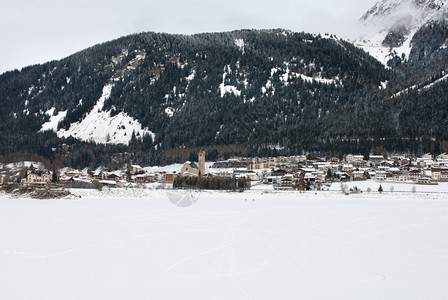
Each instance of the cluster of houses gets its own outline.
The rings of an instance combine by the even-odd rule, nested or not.
[[[53,172],[49,171],[44,168],[39,164],[33,165],[33,163],[29,163],[26,166],[25,163],[20,163],[18,167],[14,166],[9,168],[4,165],[0,165],[0,185],[11,183],[23,183],[37,185],[45,185],[50,183],[54,181]]]
[[[382,182],[387,182],[421,184],[436,184],[442,181],[448,181],[448,154],[444,153],[436,157],[431,154],[427,154],[419,158],[400,156],[394,156],[387,158],[382,155],[371,155],[367,157],[360,155],[347,155],[343,161],[337,158],[326,159],[317,157],[309,158],[305,156],[299,156],[268,158],[257,158],[235,159],[215,163],[213,168],[233,169],[235,175],[248,176],[253,180],[257,180],[263,183],[274,185],[276,189],[294,189],[303,190],[324,188],[329,183],[337,181],[357,181],[371,179]]]
[[[150,172],[138,165],[132,165],[122,170],[109,171],[101,167],[94,170],[85,169],[77,170],[70,168],[62,168],[57,177],[58,182],[83,182],[88,183],[97,182],[103,185],[118,187],[127,187],[132,185],[158,182],[171,184],[180,176],[215,177],[213,176],[243,178],[262,184],[271,184],[277,189],[292,189],[303,190],[324,188],[329,183],[337,181],[352,181],[372,179],[379,181],[384,181],[401,183],[434,184],[443,181],[448,181],[448,154],[442,154],[436,157],[430,154],[417,158],[400,156],[385,157],[381,155],[371,155],[367,157],[360,155],[347,155],[344,160],[333,158],[326,159],[315,157],[300,156],[259,158],[237,158],[206,164],[204,151],[198,154],[198,162],[187,162],[177,169],[161,167],[158,171]],[[21,183],[32,184],[46,184],[55,180],[55,176],[49,171],[32,167],[27,169],[26,176],[21,178]],[[5,176],[0,175],[0,184],[5,183]]]
[[[102,167],[96,169],[91,171],[87,168],[80,170],[75,170],[71,168],[66,168],[62,169],[59,179],[60,182],[78,181],[79,182],[97,182],[103,185],[115,187],[127,187],[133,184],[141,184],[158,182],[169,183],[173,183],[178,175],[176,172],[169,172],[165,171],[155,172],[148,172],[138,165],[132,165],[128,168],[119,170],[109,171]]]

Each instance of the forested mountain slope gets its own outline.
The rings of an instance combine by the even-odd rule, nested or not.
[[[89,48],[62,60],[29,67],[0,75],[0,103],[3,108],[0,112],[0,153],[32,152],[76,166],[97,164],[116,153],[128,152],[133,160],[149,163],[158,163],[184,158],[171,154],[180,149],[208,148],[215,158],[230,153],[249,155],[291,154],[306,152],[323,152],[337,155],[349,151],[368,152],[376,145],[399,151],[439,150],[441,141],[447,138],[446,115],[446,98],[437,97],[446,89],[442,66],[436,75],[418,76],[418,84],[426,84],[426,88],[410,89],[412,68],[419,69],[420,58],[410,68],[399,62],[396,68],[389,69],[362,50],[350,43],[333,37],[278,30],[246,30],[222,33],[211,33],[188,36],[153,33],[143,33],[125,37]],[[428,143],[414,142],[416,138],[430,141]]]

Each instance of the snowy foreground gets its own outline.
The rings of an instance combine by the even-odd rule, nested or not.
[[[379,184],[370,182],[374,192],[345,196],[335,187],[326,192],[276,192],[259,189],[243,193],[203,192],[194,196],[198,201],[191,207],[183,208],[173,205],[167,191],[135,190],[128,192],[116,190],[102,192],[77,190],[72,192],[82,197],[60,200],[13,199],[0,193],[0,299],[233,299],[438,299],[448,299],[448,185],[417,187],[417,193],[407,192],[412,186],[395,186],[394,193],[386,184],[381,195],[376,190]]]

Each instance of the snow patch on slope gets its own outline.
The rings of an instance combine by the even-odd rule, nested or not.
[[[240,39],[236,39],[234,40],[235,44],[239,49],[242,53],[243,54],[245,54],[245,43],[243,39],[241,37]]]
[[[128,144],[132,137],[133,132],[137,136],[149,135],[156,136],[147,128],[143,128],[139,121],[135,119],[123,112],[120,112],[111,117],[112,107],[109,111],[104,111],[104,105],[106,100],[110,98],[112,90],[116,82],[123,78],[138,67],[137,66],[143,62],[146,56],[144,50],[134,50],[135,57],[131,60],[121,69],[117,70],[107,84],[103,87],[102,94],[96,104],[86,116],[80,121],[71,124],[69,130],[61,129],[57,131],[57,136],[66,138],[70,136],[85,141],[93,141],[99,143]],[[67,110],[51,117],[49,122],[45,123],[41,130],[57,130],[57,124],[66,117]],[[120,63],[129,52],[125,49],[119,56],[111,58],[114,65]],[[54,112],[55,111],[51,111],[51,116]],[[80,103],[83,103],[81,98]]]
[[[367,52],[374,57],[384,65],[386,66],[388,61],[396,55],[397,55],[406,60],[408,59],[412,48],[411,42],[412,38],[419,29],[415,28],[410,31],[407,39],[403,43],[401,46],[393,48],[385,46],[382,44],[385,38],[386,38],[387,32],[380,32],[375,35],[371,36],[370,39],[355,42],[355,45],[361,48]]]
[[[339,79],[337,78],[333,79],[323,78],[323,77],[319,75],[314,77],[308,76],[300,73],[294,72],[291,71],[287,62],[285,62],[285,68],[275,68],[271,69],[271,79],[276,73],[281,73],[279,76],[280,81],[285,85],[289,85],[290,81],[296,78],[299,78],[303,80],[303,81],[310,82],[310,83],[315,82],[329,85],[332,84],[339,84]]]
[[[40,131],[42,132],[50,130],[52,131],[56,131],[59,123],[60,122],[65,119],[67,112],[67,110],[58,112],[57,116],[56,114],[55,116],[54,113],[55,108],[52,108],[45,113],[50,116],[50,120],[42,125],[42,127]]]
[[[448,80],[448,75],[445,75],[440,78],[432,82],[422,86],[423,85],[414,85],[401,91],[394,94],[391,98],[395,98],[401,96],[401,95],[409,93],[410,91],[417,90],[418,93],[422,93],[420,92],[431,89],[434,86],[440,83]]]
[[[238,97],[241,96],[241,91],[235,86],[231,85],[227,85],[225,84],[226,78],[226,76],[231,74],[233,72],[232,71],[229,64],[224,68],[223,79],[223,80],[219,87],[221,97],[225,97],[223,96],[228,93],[233,94]]]
[[[60,137],[67,137],[71,136],[86,141],[94,141],[98,143],[128,144],[131,139],[133,131],[137,135],[141,136],[146,134],[155,135],[147,128],[143,128],[141,124],[136,120],[129,116],[125,113],[121,112],[111,118],[111,110],[107,111],[103,111],[104,103],[110,96],[114,83],[109,83],[104,86],[102,94],[97,103],[87,115],[84,119],[78,122],[72,123],[69,130],[61,129],[56,133]]]
[[[166,115],[170,118],[173,117],[174,113],[174,109],[171,107],[169,107],[165,109],[165,111]]]
[[[427,90],[431,88],[437,84],[441,82],[446,81],[448,80],[448,73],[446,76],[445,74],[442,78],[438,79],[432,83],[429,84],[425,86],[420,89],[419,88],[419,92],[425,90]]]

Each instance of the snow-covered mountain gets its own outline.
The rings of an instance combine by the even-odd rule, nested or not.
[[[358,90],[374,90],[389,78],[383,66],[371,57],[351,44],[335,37],[292,32],[280,30],[244,30],[232,32],[186,36],[151,33],[136,34],[95,46],[62,60],[9,73],[0,76],[0,104],[8,109],[0,113],[0,128],[14,128],[13,133],[23,129],[32,134],[50,132],[62,139],[70,137],[87,142],[128,145],[132,142],[146,141],[155,147],[178,147],[217,144],[243,143],[257,139],[268,145],[278,145],[285,134],[278,134],[274,141],[264,130],[277,131],[281,128],[301,138],[300,132],[307,131],[311,120],[321,120],[322,132],[328,137],[327,123],[340,121],[340,113],[331,115],[339,109],[339,97],[343,102]],[[278,111],[272,112],[272,103],[280,103]],[[251,115],[239,125],[240,115]],[[332,126],[337,130],[342,126]]]
[[[448,140],[447,123],[448,107],[445,96],[448,92],[448,23],[445,19],[445,5],[441,2],[410,2],[382,1],[363,17],[363,24],[379,25],[369,33],[376,39],[377,46],[365,36],[364,46],[384,50],[382,62],[386,60],[390,47],[397,53],[388,70],[378,61],[351,43],[333,36],[291,32],[286,30],[242,30],[231,32],[199,34],[188,36],[147,32],[127,36],[83,50],[64,59],[9,72],[0,76],[0,155],[17,152],[34,153],[78,167],[102,162],[111,163],[126,159],[121,153],[128,152],[136,163],[155,164],[181,161],[181,157],[204,147],[213,147],[208,156],[243,155],[271,156],[280,154],[291,155],[307,151],[327,151],[331,153],[369,153],[373,147],[379,145],[390,151],[428,151]],[[406,50],[409,60],[401,59],[401,48]],[[424,138],[426,144],[406,143]],[[372,144],[376,140],[381,140],[380,144]]]
[[[412,39],[419,30],[430,22],[440,21],[448,19],[448,5],[446,0],[382,0],[365,13],[360,20],[363,30],[363,34],[357,39],[356,44],[361,47],[375,57],[380,61],[385,64],[392,58],[396,56],[407,59],[413,47]]]

